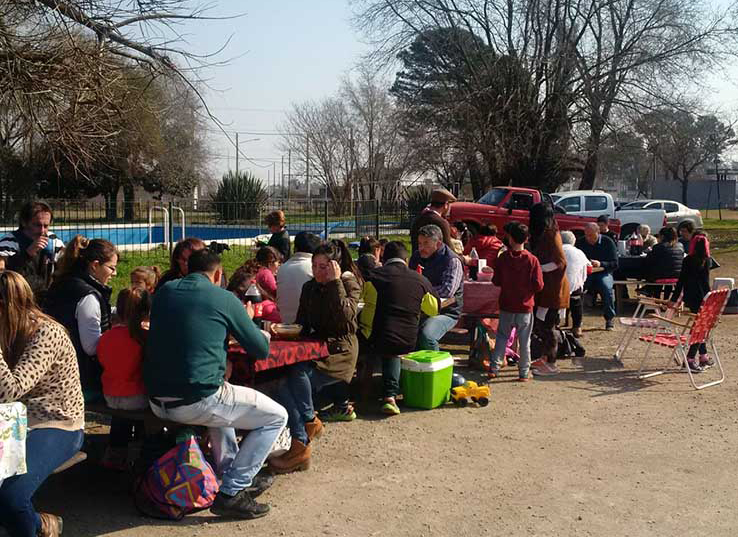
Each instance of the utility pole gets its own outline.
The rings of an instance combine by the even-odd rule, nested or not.
[[[237,176],[239,172],[239,134],[237,131],[235,134],[235,148],[236,152],[235,163],[235,170]]]
[[[291,183],[291,149],[288,149],[288,174],[287,193],[287,197],[288,203],[290,199]]]
[[[273,182],[272,193],[273,195],[276,191],[277,182],[276,179],[276,162],[273,162],[272,181]]]
[[[281,158],[281,188],[280,192],[282,199],[284,196],[284,155],[282,155]]]

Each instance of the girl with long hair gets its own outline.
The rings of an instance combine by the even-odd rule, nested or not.
[[[149,293],[153,293],[157,287],[162,275],[158,266],[139,266],[132,271],[130,275],[131,286],[147,290]]]
[[[544,287],[535,297],[534,325],[533,332],[541,347],[541,357],[530,365],[534,375],[549,376],[558,374],[559,370],[556,364],[558,349],[558,341],[556,332],[560,319],[561,312],[568,308],[570,299],[569,284],[566,278],[566,259],[557,223],[554,218],[553,208],[548,203],[539,203],[530,208],[530,250],[539,260],[543,274]]]
[[[710,291],[710,269],[711,261],[708,236],[702,232],[696,232],[689,244],[689,252],[683,261],[678,281],[670,299],[673,305],[682,294],[682,300],[692,313],[697,313],[705,297]],[[713,365],[713,360],[709,357],[705,343],[690,345],[687,355],[687,365],[694,373],[698,373]],[[695,358],[699,350],[699,363]]]
[[[111,325],[111,306],[110,301],[112,290],[108,283],[117,272],[118,252],[113,244],[103,239],[88,239],[78,234],[66,246],[55,275],[55,281],[49,290],[45,303],[45,311],[67,329],[77,352],[83,391],[86,401],[96,401],[102,399],[101,380],[101,368],[97,358],[97,346],[101,336]]]
[[[107,406],[114,409],[129,410],[140,410],[148,408],[148,399],[144,385],[142,368],[143,362],[143,347],[145,342],[152,301],[152,295],[145,289],[130,287],[120,291],[116,303],[116,308],[119,322],[101,336],[98,346],[98,356],[102,369],[102,389]],[[127,420],[117,419],[111,423],[109,444],[102,461],[103,466],[113,469],[122,469],[126,467],[128,442],[132,439],[134,431],[138,436],[143,430],[143,424]]]
[[[60,516],[35,512],[31,499],[38,488],[55,469],[73,456],[82,447],[84,426],[84,404],[75,349],[67,333],[62,326],[41,312],[36,306],[30,286],[22,276],[12,271],[0,273],[0,380],[0,403],[22,402],[26,407],[29,431],[26,440],[27,473],[14,476],[0,482],[0,526],[4,527],[12,537],[27,537],[60,535],[62,524]]]

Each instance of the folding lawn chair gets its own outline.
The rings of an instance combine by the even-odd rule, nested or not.
[[[679,322],[667,317],[656,314],[650,314],[651,318],[659,323],[658,331],[648,335],[639,336],[639,340],[649,343],[638,371],[638,379],[644,379],[663,374],[663,369],[643,374],[643,370],[653,344],[672,349],[666,365],[674,359],[681,369],[685,369],[694,388],[698,390],[722,383],[726,377],[712,336],[712,330],[718,323],[729,297],[730,289],[723,288],[709,293],[704,300],[697,314],[688,314],[686,322]],[[690,346],[698,343],[707,343],[711,346],[715,361],[720,373],[720,378],[700,385],[695,384],[694,376],[687,364],[687,353]]]
[[[681,309],[681,303],[679,300],[674,307],[667,307],[670,301],[654,298],[641,297],[634,313],[632,317],[621,317],[618,319],[621,325],[627,328],[612,359],[622,366],[622,358],[635,336],[644,330],[649,330],[653,333],[662,326],[657,319],[645,317],[649,313],[654,313],[658,314],[665,308],[664,317],[669,319],[673,318],[674,314]]]

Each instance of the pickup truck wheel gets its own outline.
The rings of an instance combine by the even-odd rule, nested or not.
[[[632,234],[636,232],[639,225],[638,223],[629,223],[621,226],[620,237],[621,240],[627,240]]]
[[[484,407],[488,405],[489,403],[489,399],[485,397],[481,397],[483,398],[479,398],[478,401],[477,401],[480,407]]]
[[[457,400],[457,403],[462,407],[466,407],[468,403],[467,399],[465,398],[461,398]]]

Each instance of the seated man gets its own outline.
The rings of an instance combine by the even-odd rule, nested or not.
[[[53,212],[49,205],[40,201],[26,203],[19,212],[19,226],[17,230],[0,238],[0,270],[5,269],[20,273],[26,279],[34,293],[37,303],[41,302],[51,283],[51,277],[57,261],[64,247],[63,242],[48,230],[53,218]]]
[[[598,224],[590,223],[585,226],[585,236],[577,240],[576,247],[582,250],[595,268],[602,267],[603,271],[590,273],[585,283],[585,289],[600,293],[603,297],[603,311],[606,322],[605,326],[606,330],[612,330],[615,315],[613,285],[613,278],[612,273],[618,268],[618,261],[616,245],[609,237],[600,234]]]
[[[409,265],[411,269],[417,270],[418,266],[422,266],[422,273],[430,282],[436,295],[442,302],[442,308],[439,315],[425,319],[421,324],[418,340],[418,348],[426,350],[439,350],[439,340],[451,329],[456,325],[462,310],[463,280],[464,273],[461,260],[443,241],[443,233],[438,226],[432,224],[420,228],[418,235],[418,250],[413,253]]]
[[[386,245],[383,260],[383,267],[373,270],[364,286],[365,305],[359,317],[360,329],[369,342],[373,354],[382,361],[383,390],[384,402],[382,413],[389,415],[398,415],[400,411],[395,399],[399,393],[399,383],[401,368],[400,355],[412,352],[416,345],[421,314],[431,317],[436,315],[440,308],[440,301],[435,295],[431,283],[423,276],[409,269],[407,265],[408,254],[402,242],[392,241]]]
[[[609,237],[617,246],[618,239],[618,235],[614,232],[609,229],[609,219],[608,215],[600,215],[597,219],[597,226],[598,224],[600,234]]]
[[[250,388],[232,385],[224,381],[226,369],[226,340],[230,332],[249,354],[256,359],[265,358],[269,352],[268,340],[252,321],[242,303],[231,293],[217,286],[222,274],[220,257],[206,249],[192,252],[188,260],[188,274],[184,277],[167,283],[156,292],[152,308],[143,369],[144,381],[153,413],[160,418],[184,424],[209,426],[217,472],[222,475],[222,484],[211,509],[214,514],[249,519],[267,515],[269,505],[258,503],[253,499],[271,485],[274,477],[257,475],[287,420],[286,410],[265,395]],[[235,429],[249,430],[239,449],[236,441]]]

